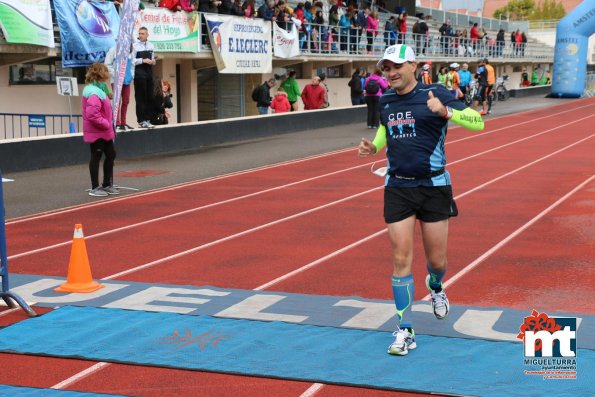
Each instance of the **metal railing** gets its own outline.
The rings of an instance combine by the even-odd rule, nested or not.
[[[368,32],[364,29],[305,23],[298,30],[301,56],[308,56],[317,55],[335,57],[345,56],[367,58],[376,58],[382,56],[385,48],[390,45],[400,43],[406,44],[412,47],[419,58],[462,58],[475,59],[479,57],[489,57],[495,60],[533,60],[543,62],[553,62],[554,48],[541,43],[524,43],[498,42],[494,40],[479,40],[472,42],[469,38],[459,37],[444,37],[439,34],[433,34],[425,35],[408,33],[404,35],[394,35],[380,28],[376,33]],[[211,51],[209,44],[201,44],[201,52]],[[202,43],[208,43],[207,32],[202,31]]]
[[[538,21],[529,21],[529,30],[552,30],[556,29],[559,20],[542,20]]]
[[[595,72],[587,72],[587,74],[585,84],[585,89],[584,96],[587,97],[595,97]]]
[[[519,30],[526,32],[529,28],[529,24],[528,21],[512,21],[504,19],[500,19],[486,18],[478,16],[467,15],[458,13],[421,7],[416,7],[416,12],[425,14],[427,16],[431,16],[432,19],[443,22],[450,19],[454,26],[469,26],[476,22],[477,22],[480,27],[483,27],[488,30],[496,30],[503,29],[508,32]]]
[[[46,114],[29,114],[7,113],[0,113],[0,139],[26,138],[65,134],[82,131],[82,115]]]

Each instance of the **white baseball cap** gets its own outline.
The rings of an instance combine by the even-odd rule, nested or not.
[[[402,44],[398,44],[387,47],[381,60],[377,64],[377,66],[382,66],[383,62],[387,60],[397,64],[402,64],[406,62],[415,62],[415,54],[412,48],[408,46]]]

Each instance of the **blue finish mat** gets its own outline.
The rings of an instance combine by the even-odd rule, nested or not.
[[[126,396],[111,394],[102,394],[70,391],[41,388],[36,388],[15,386],[3,385],[0,384],[0,397],[124,397]]]
[[[0,351],[98,360],[103,361],[209,371],[398,390],[489,396],[514,395],[524,391],[532,395],[587,396],[591,394],[593,384],[588,380],[595,371],[595,351],[577,349],[577,380],[544,380],[541,376],[525,375],[524,371],[533,368],[524,366],[522,344],[417,335],[418,348],[405,357],[396,357],[386,354],[386,348],[393,339],[390,333],[295,324],[214,318],[206,316],[187,316],[169,313],[158,313],[86,307],[63,307],[40,317],[28,319],[0,330]]]

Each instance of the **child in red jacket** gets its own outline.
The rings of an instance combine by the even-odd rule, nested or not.
[[[291,108],[287,95],[283,88],[279,87],[275,96],[271,102],[270,106],[272,110],[276,113],[281,113],[288,112]]]

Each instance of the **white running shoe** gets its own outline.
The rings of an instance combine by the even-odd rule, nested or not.
[[[402,329],[398,328],[392,335],[395,336],[395,340],[388,348],[387,353],[393,355],[407,355],[409,350],[412,350],[416,348],[415,335],[414,331],[409,332],[407,329]]]
[[[139,126],[142,128],[155,128],[155,126],[148,121],[143,121],[139,123]]]
[[[449,301],[443,288],[441,292],[436,292],[430,288],[430,275],[427,275],[426,280],[426,288],[430,291],[431,297],[432,306],[434,314],[437,319],[443,319],[447,317],[449,310]]]
[[[116,188],[112,186],[108,186],[106,187],[102,187],[102,190],[108,194],[111,195],[116,195],[120,194],[119,190]]]
[[[101,186],[99,186],[95,188],[90,190],[89,193],[90,196],[99,197],[103,197],[108,196],[108,193],[103,190]]]

